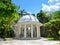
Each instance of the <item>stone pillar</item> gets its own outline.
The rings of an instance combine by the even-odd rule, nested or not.
[[[39,30],[38,26],[36,26],[37,28],[37,38],[39,38]]]
[[[26,24],[24,27],[24,38],[26,38]]]
[[[16,32],[17,34],[16,30],[16,26],[14,26],[14,29],[15,37],[16,39],[17,35]]]
[[[38,28],[39,32],[38,30],[39,36],[40,38],[40,25]]]
[[[18,35],[19,37],[18,33],[19,35],[19,31],[16,30],[18,30],[17,26],[15,26],[15,38],[18,39]]]
[[[33,38],[33,25],[31,23],[31,38]]]
[[[21,23],[19,26],[19,39],[21,35]]]

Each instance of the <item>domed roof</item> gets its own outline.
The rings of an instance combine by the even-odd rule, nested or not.
[[[34,16],[30,14],[31,15],[26,15],[21,17],[18,22],[39,22],[39,20]]]

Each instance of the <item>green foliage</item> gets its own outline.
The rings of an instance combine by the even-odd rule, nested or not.
[[[45,23],[49,21],[48,16],[47,17],[46,12],[44,12],[41,10],[37,15],[38,20],[42,23]]]
[[[12,2],[11,4],[11,0],[1,0],[0,3],[0,29],[5,31],[3,31],[4,33],[4,37],[6,37],[7,33],[6,35],[7,29],[8,31],[10,27],[11,29],[12,24],[16,22],[15,21],[19,18],[19,16],[17,12],[17,8]]]
[[[21,17],[24,15],[26,14],[23,14],[27,12],[25,10],[21,10],[20,9],[19,14]]]
[[[7,30],[7,38],[11,38],[12,36],[12,39],[15,35],[13,30],[12,29],[8,29],[10,30]]]
[[[58,32],[59,36],[60,34],[60,29]]]
[[[57,12],[52,13],[52,19],[56,19],[59,18],[60,20],[60,11],[55,11]]]
[[[53,26],[55,24],[59,26],[60,22],[60,19],[54,19],[56,20],[51,20],[43,25],[46,27],[51,26]]]
[[[55,39],[60,39],[59,36],[60,38],[60,34],[58,33],[60,30],[60,19],[54,19],[56,20],[51,20],[47,23],[44,24],[45,28],[49,28],[48,29],[47,33],[48,31],[48,37],[53,37]],[[49,30],[50,30],[50,31],[49,32]]]
[[[35,14],[31,14],[34,16],[35,16]]]

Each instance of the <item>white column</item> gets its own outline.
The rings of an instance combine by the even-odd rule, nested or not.
[[[18,35],[19,31],[17,31],[18,29],[16,25],[15,28],[15,34],[16,36],[14,37],[18,39]]]
[[[37,38],[39,38],[39,30],[38,26],[36,26],[37,28]]]
[[[40,36],[40,26],[38,26],[39,34],[39,38]]]
[[[25,24],[24,31],[24,36],[26,39],[26,26]]]
[[[21,23],[19,26],[19,38],[21,35]]]
[[[17,38],[16,26],[14,28],[15,38]]]
[[[20,38],[20,27],[18,25],[18,33],[17,31],[18,35],[18,38]]]
[[[31,23],[31,38],[33,38],[33,25]]]

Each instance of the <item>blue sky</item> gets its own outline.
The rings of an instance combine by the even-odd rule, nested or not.
[[[47,0],[12,0],[12,2],[19,6],[20,6],[21,11],[22,10],[25,9],[25,11],[29,12],[37,14],[35,13],[39,12],[42,8],[42,3],[47,3]]]
[[[12,2],[16,4],[18,7],[19,5],[21,10],[25,9],[25,11],[37,14],[40,10],[47,11],[51,11],[60,9],[60,1],[58,0],[12,0]]]

